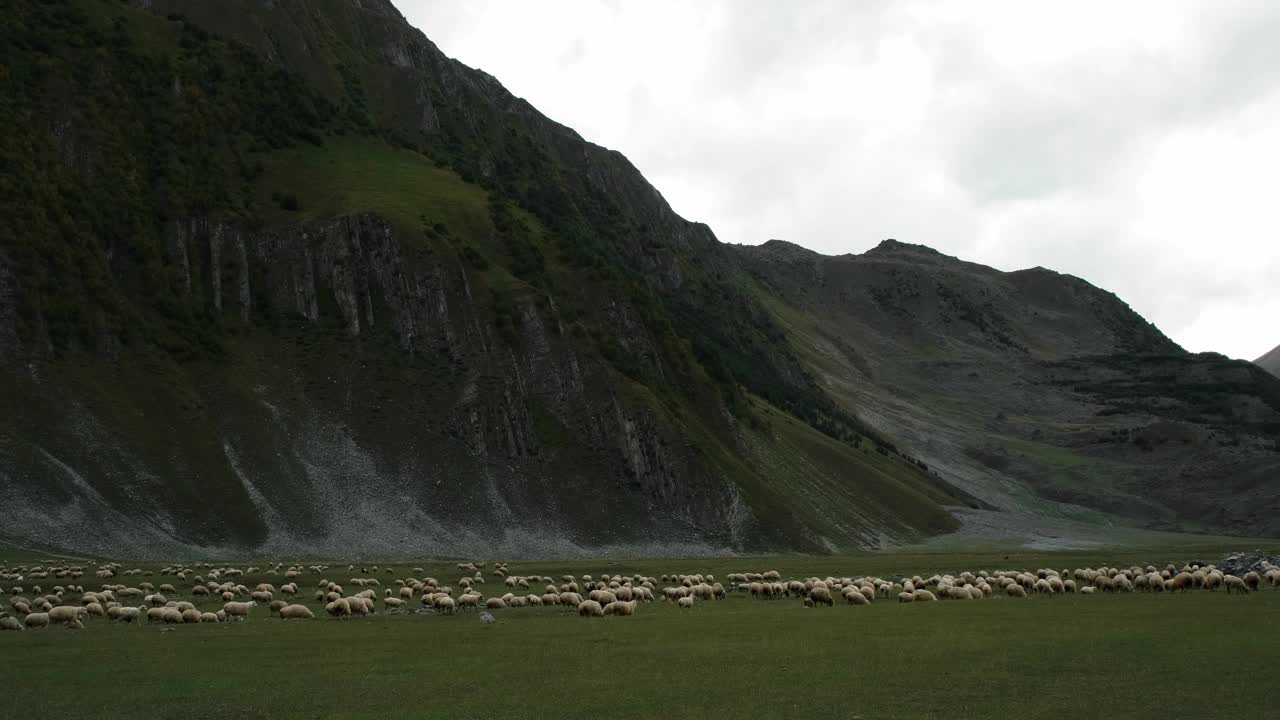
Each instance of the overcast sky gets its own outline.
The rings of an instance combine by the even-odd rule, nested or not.
[[[448,54],[496,76],[508,89],[591,141],[622,151],[687,219],[707,222],[724,242],[755,244],[777,237],[829,254],[864,252],[887,236],[1007,270],[1041,266],[1077,275],[1114,292],[1189,350],[1253,359],[1280,343],[1280,2],[1213,0],[1198,2],[935,2],[579,0],[396,0],[402,12]]]

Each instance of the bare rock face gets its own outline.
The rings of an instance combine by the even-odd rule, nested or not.
[[[700,463],[657,408],[622,396],[610,368],[579,350],[552,305],[518,299],[518,328],[500,332],[471,299],[467,270],[454,258],[408,254],[389,223],[365,213],[297,227],[247,227],[205,219],[173,224],[166,246],[184,275],[181,285],[229,321],[245,323],[224,361],[191,370],[190,395],[177,405],[160,400],[151,411],[176,412],[174,436],[154,435],[159,416],[129,435],[117,420],[153,380],[124,368],[102,369],[96,382],[117,384],[119,392],[102,401],[56,378],[15,383],[33,420],[13,438],[37,462],[0,458],[0,492],[17,499],[5,507],[5,535],[56,545],[63,534],[85,534],[99,549],[150,554],[252,544],[269,551],[317,554],[501,554],[515,556],[597,555],[616,545],[669,554],[708,553],[768,540],[767,534],[743,537],[733,482]],[[635,312],[620,301],[612,314],[641,354],[646,338],[627,318]]]

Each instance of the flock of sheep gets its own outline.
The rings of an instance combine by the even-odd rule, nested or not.
[[[790,598],[810,607],[833,606],[839,599],[850,605],[867,605],[878,599],[894,599],[904,603],[1065,594],[1213,591],[1248,594],[1267,585],[1280,589],[1280,567],[1269,565],[1239,577],[1199,564],[1096,569],[974,572],[893,579],[870,576],[785,579],[776,571],[728,574],[723,585],[711,574],[665,574],[660,577],[606,575],[525,576],[512,574],[504,563],[494,563],[489,576],[505,593],[484,593],[486,562],[458,563],[459,580],[448,586],[414,568],[410,577],[391,580],[386,586],[375,576],[379,567],[346,570],[359,575],[342,584],[325,578],[338,570],[324,564],[235,568],[207,563],[169,566],[156,571],[169,582],[123,582],[150,573],[113,563],[98,565],[53,564],[0,566],[0,590],[7,596],[0,603],[0,631],[59,626],[81,630],[92,617],[116,623],[159,623],[169,625],[241,621],[264,612],[283,620],[311,620],[317,616],[303,600],[308,594],[325,615],[342,620],[382,612],[406,612],[414,602],[435,613],[451,614],[469,610],[555,606],[584,617],[633,616],[641,604],[661,601],[684,610],[737,593],[756,600]],[[281,583],[259,582],[252,589],[238,581],[245,575],[279,578]],[[91,571],[100,589],[87,591],[81,583]],[[383,574],[394,575],[394,569],[383,567]]]

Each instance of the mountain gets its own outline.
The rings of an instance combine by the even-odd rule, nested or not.
[[[1280,346],[1278,346],[1253,362],[1274,375],[1280,378]]]
[[[826,257],[777,240],[758,247],[733,247],[749,273],[780,302],[778,313],[796,350],[841,406],[853,409],[951,482],[1001,510],[1110,522],[1117,518],[1138,519],[1146,528],[1275,534],[1280,526],[1271,514],[1280,507],[1280,445],[1280,385],[1256,367],[1215,354],[1189,355],[1113,295],[1076,278],[1040,268],[1007,273],[949,257],[925,247],[888,240],[863,255]]]
[[[844,550],[907,542],[958,528],[957,507],[1158,527],[1274,533],[1280,382],[1246,363],[1185,353],[1114,297],[1079,280],[1040,269],[1006,274],[893,241],[861,256],[826,257],[777,241],[754,249],[720,244],[707,226],[684,221],[622,155],[592,144],[509,93],[492,77],[447,58],[385,0],[16,2],[0,30],[2,154],[0,252],[0,402],[21,412],[0,415],[0,542],[133,557],[246,553],[341,556],[454,555],[524,557]]]

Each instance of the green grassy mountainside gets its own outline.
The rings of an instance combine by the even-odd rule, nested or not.
[[[0,543],[140,556],[258,551],[318,555],[495,555],[529,557],[785,550],[834,551],[906,542],[957,528],[952,506],[1096,515],[1107,522],[1280,531],[1248,513],[1220,473],[1273,501],[1277,381],[1228,362],[1187,355],[1108,294],[1047,270],[1005,275],[895,243],[857,258],[825,258],[776,242],[755,250],[721,245],[707,227],[682,220],[621,154],[593,145],[510,94],[493,78],[447,58],[385,0],[17,2],[0,25],[0,159],[0,407],[0,468]],[[1124,504],[1166,471],[1187,476],[1181,500]],[[1180,456],[1150,430],[1156,419],[1209,432]],[[1021,404],[981,405],[1014,385]],[[1083,427],[1122,441],[1102,442],[1077,443]],[[1213,389],[1226,382],[1233,392],[1223,406]],[[1029,298],[1033,314],[1009,309]]]

